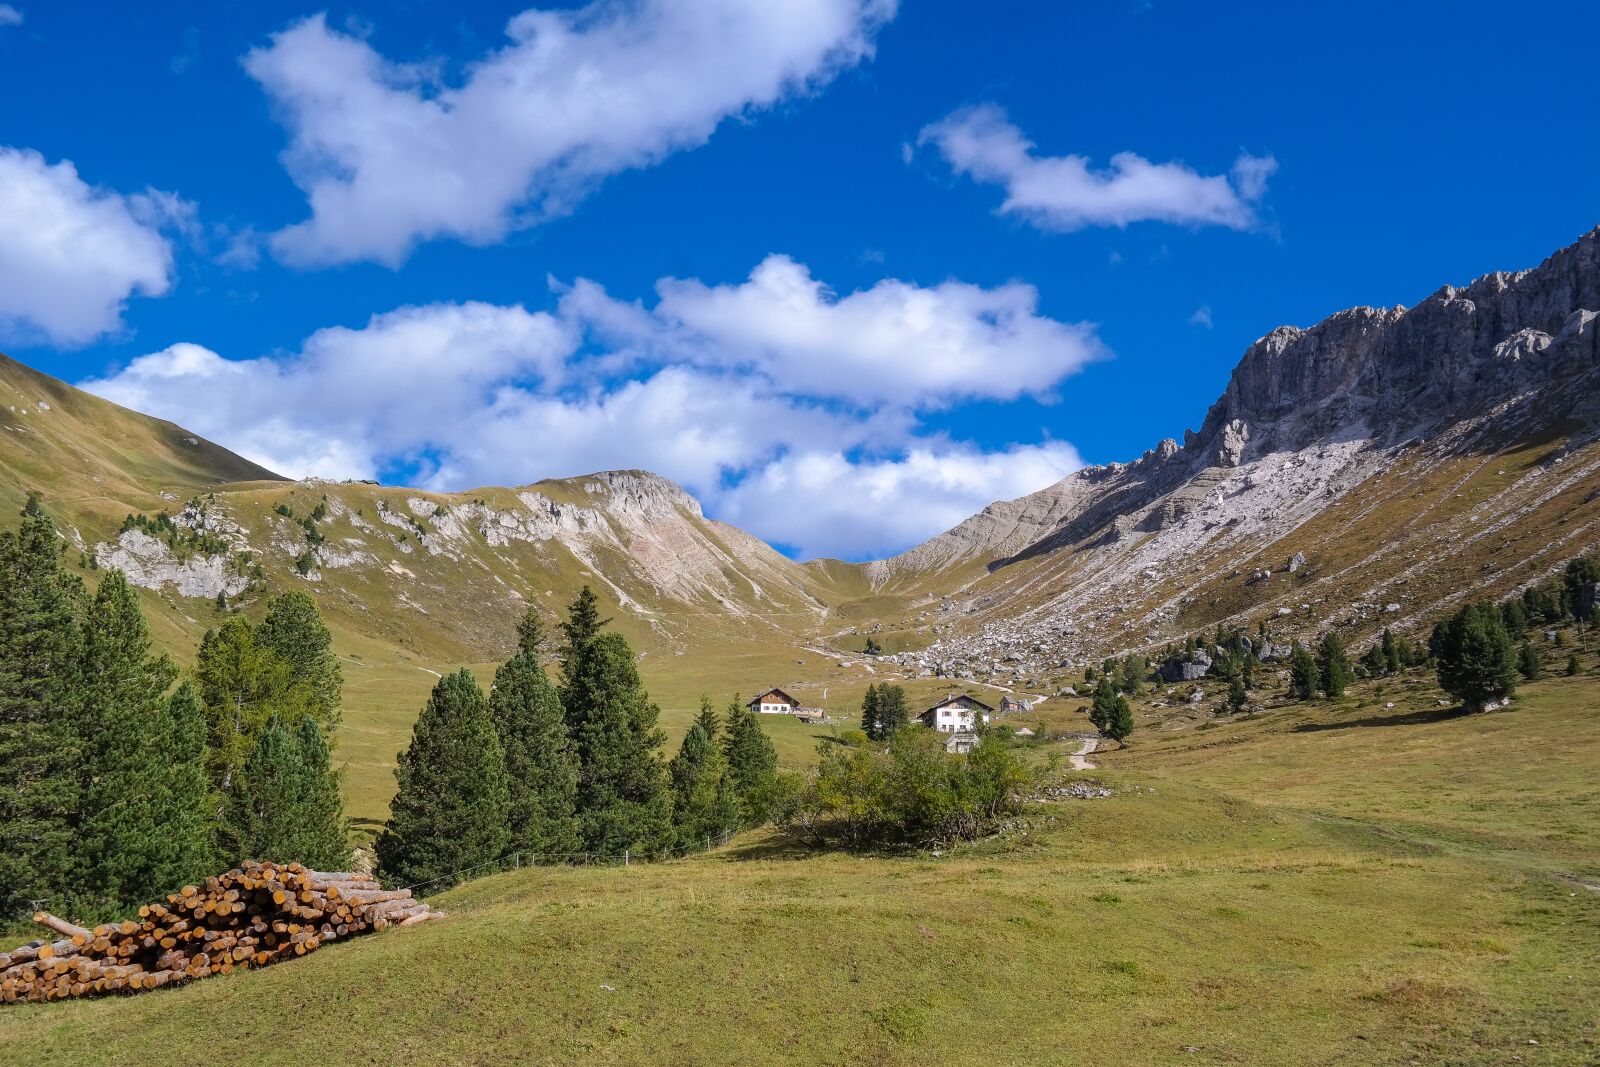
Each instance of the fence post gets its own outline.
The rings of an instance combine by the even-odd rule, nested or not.
[[[624,862],[625,867],[630,865],[631,859],[631,849],[625,849]]]

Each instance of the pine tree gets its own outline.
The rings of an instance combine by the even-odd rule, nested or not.
[[[570,853],[579,850],[575,805],[577,788],[577,764],[567,733],[564,709],[556,690],[539,661],[537,639],[531,642],[497,670],[490,696],[490,708],[505,761],[509,793],[509,849],[522,853]],[[526,628],[518,628],[522,633],[535,638]],[[538,618],[530,611],[524,620]]]
[[[771,818],[777,799],[777,756],[774,746],[763,730],[757,714],[741,703],[736,695],[727,709],[725,730],[722,745],[732,783],[747,825],[759,825]]]
[[[286,687],[299,691],[296,700],[306,714],[314,715],[325,732],[337,728],[342,685],[342,671],[337,657],[331,650],[331,633],[319,614],[314,599],[302,592],[291,592],[273,598],[269,603],[265,617],[255,632],[255,640],[261,648],[275,655],[287,665]]]
[[[1444,690],[1461,700],[1468,711],[1480,711],[1489,701],[1509,698],[1513,693],[1517,674],[1514,647],[1503,625],[1500,613],[1493,605],[1475,604],[1463,608],[1436,627],[1430,646],[1436,658],[1439,683]]]
[[[906,694],[903,687],[883,682],[879,688],[878,711],[880,739],[890,740],[898,730],[909,724],[910,716]]]
[[[534,606],[529,605],[517,625],[518,651],[536,657],[542,656],[548,639],[548,633],[542,617]]]
[[[1316,661],[1311,652],[1296,641],[1290,664],[1290,682],[1289,693],[1292,698],[1303,700],[1312,699],[1321,687],[1320,673]]]
[[[166,701],[170,767],[160,799],[162,813],[157,821],[168,828],[168,844],[155,882],[169,890],[196,881],[219,868],[217,851],[218,797],[212,792],[206,771],[207,720],[194,686],[185,680]]]
[[[1354,675],[1342,640],[1335,632],[1331,631],[1324,635],[1319,648],[1317,664],[1321,692],[1329,700],[1341,699]]]
[[[296,845],[296,860],[315,869],[344,871],[350,858],[349,825],[343,810],[340,775],[331,765],[331,754],[318,721],[309,716],[302,720],[294,738],[297,749],[296,761],[301,773],[296,805],[300,828]]]
[[[1236,713],[1241,712],[1246,708],[1248,700],[1248,694],[1244,680],[1241,676],[1236,676],[1230,686],[1228,702],[1229,708]]]
[[[610,620],[600,619],[598,599],[589,586],[585,584],[568,608],[569,619],[561,624],[564,641],[558,658],[562,671],[562,700],[564,705],[568,703],[567,689],[581,670],[583,659],[591,642],[597,637]],[[569,719],[569,734],[574,725]]]
[[[267,720],[275,716],[287,723],[296,724],[307,710],[305,702],[309,689],[291,689],[289,663],[258,643],[255,626],[243,615],[232,615],[220,628],[207,631],[202,638],[193,671],[198,691],[208,717],[208,767],[215,790],[225,796],[232,792],[234,781]]]
[[[1134,729],[1131,706],[1126,697],[1119,694],[1115,698],[1107,725],[1102,731],[1108,737],[1122,743],[1130,736]]]
[[[71,889],[71,859],[74,855],[72,817],[78,803],[80,749],[75,730],[80,650],[78,620],[82,605],[81,585],[60,567],[62,540],[34,494],[29,496],[19,529],[0,534],[0,920],[24,913],[34,899],[60,901]]]
[[[1531,681],[1539,677],[1541,670],[1540,660],[1531,642],[1524,641],[1520,648],[1518,656],[1518,670],[1524,678]]]
[[[566,719],[577,757],[579,825],[587,850],[607,857],[658,846],[670,837],[671,798],[661,760],[655,751],[665,738],[657,726],[659,710],[648,698],[638,674],[633,651],[621,634],[608,630],[588,638],[582,647],[571,650],[576,672],[566,680],[563,691]]]
[[[1578,675],[1583,671],[1579,657],[1575,652],[1569,656],[1567,663],[1566,672],[1567,676],[1573,677]]]
[[[1405,655],[1402,643],[1396,639],[1392,632],[1387,628],[1383,631],[1380,643],[1386,670],[1392,674],[1397,674],[1408,665],[1409,656]]]
[[[707,737],[714,743],[719,743],[721,731],[721,719],[713,706],[709,697],[703,695],[701,699],[701,707],[695,721],[706,733]]]
[[[250,751],[239,771],[238,782],[229,797],[228,823],[233,835],[231,844],[238,849],[231,862],[249,859],[286,863],[299,861],[299,799],[305,775],[299,747],[277,717],[270,717],[257,734]]]
[[[1562,592],[1563,608],[1567,614],[1580,621],[1588,621],[1594,616],[1596,607],[1594,591],[1600,584],[1600,559],[1585,557],[1570,560],[1562,576]]]
[[[875,741],[882,739],[880,710],[879,709],[879,687],[877,683],[873,683],[868,686],[863,699],[862,707],[861,728],[868,738]]]
[[[1527,633],[1527,616],[1525,607],[1521,599],[1514,597],[1503,602],[1500,607],[1503,623],[1509,635],[1515,640],[1521,640]]]
[[[1143,655],[1131,654],[1122,661],[1122,688],[1125,693],[1136,696],[1144,692],[1146,678],[1149,672],[1149,663]]]
[[[699,720],[689,728],[677,754],[668,765],[674,800],[673,818],[679,844],[685,846],[703,845],[737,829],[740,821],[739,803],[725,757]]]
[[[1373,643],[1362,656],[1360,661],[1362,668],[1368,677],[1375,678],[1382,676],[1388,669],[1388,663],[1380,643]]]
[[[1107,731],[1116,713],[1115,703],[1118,697],[1116,686],[1110,678],[1102,677],[1095,690],[1089,715],[1090,722],[1103,734]]]
[[[400,756],[395,774],[398,786],[387,827],[375,843],[379,866],[387,878],[402,885],[429,882],[434,891],[452,882],[454,874],[502,858],[509,844],[509,790],[504,759],[488,702],[469,671],[464,669],[440,679],[414,726],[411,744]]]
[[[90,898],[110,904],[146,900],[179,887],[159,883],[172,829],[162,821],[169,814],[162,803],[172,762],[170,716],[165,694],[178,672],[166,655],[155,656],[138,597],[121,572],[113,569],[103,579],[83,622],[82,680],[79,687],[78,731],[83,750],[78,818],[78,853],[84,866],[80,874],[82,889]]]

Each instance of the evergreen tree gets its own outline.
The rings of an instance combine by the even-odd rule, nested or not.
[[[1468,711],[1480,711],[1488,701],[1509,698],[1514,690],[1517,672],[1514,647],[1503,625],[1500,613],[1493,605],[1475,604],[1463,608],[1437,627],[1430,646],[1436,658],[1439,683],[1444,690],[1461,700]]]
[[[686,846],[703,845],[737,829],[740,821],[739,801],[725,757],[700,721],[696,721],[685,736],[678,753],[669,763],[668,770],[674,796],[674,822],[679,844]]]
[[[1514,597],[1502,603],[1500,607],[1503,624],[1512,640],[1520,640],[1527,634],[1527,616],[1524,604],[1520,597]]]
[[[159,876],[154,879],[166,891],[194,882],[217,869],[218,799],[212,791],[206,770],[207,719],[194,685],[185,680],[166,701],[170,767],[160,799],[161,813],[157,823],[168,828],[168,847],[162,859]]]
[[[657,726],[659,709],[650,701],[639,677],[633,652],[623,635],[609,630],[588,638],[581,648],[572,650],[576,672],[566,680],[563,697],[569,732],[575,744],[578,769],[577,805],[580,828],[587,850],[607,857],[658,846],[670,837],[671,798],[662,763],[655,750],[665,738]]]
[[[1230,686],[1228,702],[1229,708],[1236,713],[1241,712],[1245,709],[1248,699],[1248,693],[1242,677],[1236,675]]]
[[[880,710],[879,709],[879,687],[877,683],[873,683],[868,686],[863,699],[862,707],[861,728],[868,738],[875,741],[882,739]]]
[[[1567,614],[1580,621],[1588,621],[1594,616],[1596,605],[1593,591],[1600,583],[1600,559],[1585,557],[1570,561],[1565,570],[1562,577],[1563,606]]]
[[[538,659],[536,639],[497,670],[490,696],[490,706],[508,775],[510,850],[531,853],[571,853],[579,849],[576,815],[577,767],[559,695]],[[539,618],[531,610],[524,620]]]
[[[547,630],[542,617],[534,606],[530,605],[517,624],[518,651],[536,657],[543,655],[548,638]]]
[[[1360,663],[1362,668],[1368,677],[1376,678],[1381,676],[1388,671],[1388,663],[1380,643],[1373,643],[1361,657]]]
[[[1146,679],[1149,672],[1148,662],[1144,656],[1136,654],[1131,654],[1122,661],[1122,688],[1124,692],[1136,696],[1144,692]]]
[[[225,614],[228,609],[228,601],[225,591],[219,590],[214,601],[214,610],[219,614]]]
[[[331,752],[316,718],[306,717],[300,724],[295,739],[303,775],[301,789],[297,799],[302,826],[300,837],[300,862],[315,869],[328,870],[344,870],[350,860],[349,825],[343,810],[340,773],[332,767]]]
[[[1567,663],[1566,672],[1567,676],[1573,677],[1578,675],[1583,671],[1579,657],[1575,652],[1569,656]]]
[[[707,737],[714,743],[719,742],[721,729],[721,719],[713,706],[709,697],[702,695],[701,706],[695,721],[706,733]]]
[[[1115,685],[1110,678],[1102,677],[1095,690],[1089,715],[1090,721],[1102,734],[1106,732],[1116,713],[1115,703],[1118,696]]]
[[[82,630],[82,679],[79,690],[78,731],[83,753],[78,811],[78,855],[82,860],[81,886],[89,898],[110,904],[146,900],[179,887],[161,883],[172,829],[162,821],[170,814],[163,803],[172,766],[171,725],[166,692],[178,672],[166,655],[153,655],[148,630],[137,596],[120,570],[107,572],[85,617]]]
[[[1119,742],[1123,742],[1130,736],[1134,729],[1131,706],[1125,696],[1119,695],[1115,697],[1107,724],[1102,731],[1106,736]]]
[[[1531,642],[1524,641],[1520,648],[1518,656],[1518,670],[1524,678],[1531,681],[1539,677],[1541,670],[1540,660]]]
[[[398,788],[387,827],[375,843],[379,865],[387,878],[400,884],[434,883],[428,888],[436,890],[452,880],[447,876],[500,859],[509,846],[509,792],[505,762],[488,702],[469,671],[463,669],[439,680],[415,725],[410,746],[400,755],[396,773]]]
[[[337,657],[331,650],[331,633],[319,614],[314,599],[302,592],[291,592],[273,598],[269,603],[265,617],[255,633],[256,642],[263,649],[277,656],[286,666],[285,687],[298,691],[297,700],[305,713],[314,716],[325,731],[332,731],[339,723],[338,709],[342,691],[342,671]]]
[[[747,824],[760,825],[770,818],[777,800],[778,787],[776,751],[761,725],[758,715],[742,704],[736,695],[727,710],[725,732],[722,745],[732,782]]]
[[[1409,664],[1409,657],[1405,652],[1401,642],[1393,635],[1392,631],[1387,628],[1383,631],[1380,643],[1386,671],[1392,674],[1397,674]]]
[[[1329,700],[1341,699],[1353,676],[1353,672],[1342,640],[1335,632],[1329,631],[1323,638],[1319,648],[1317,664],[1321,692]]]
[[[1311,700],[1321,688],[1321,677],[1316,661],[1311,652],[1296,641],[1290,664],[1290,682],[1289,693],[1292,698],[1300,700]]]
[[[74,855],[72,817],[78,803],[80,749],[75,731],[80,649],[78,622],[82,599],[81,584],[60,566],[62,540],[34,494],[29,496],[19,529],[0,534],[0,920],[31,910],[32,899],[60,901],[71,888],[71,860]]]
[[[891,739],[898,730],[909,724],[910,716],[906,694],[903,687],[883,682],[879,687],[878,708],[879,730],[880,738],[886,740]]]
[[[569,618],[561,624],[564,641],[559,657],[563,680],[562,687],[562,700],[565,706],[568,702],[568,688],[581,670],[583,657],[594,638],[598,636],[609,620],[600,618],[598,599],[589,586],[585,584],[569,607]],[[576,725],[569,720],[569,734]]]
[[[293,688],[289,663],[258,643],[255,626],[243,615],[231,615],[220,628],[207,631],[202,637],[193,672],[198,691],[208,717],[208,767],[214,788],[225,796],[233,791],[234,781],[267,720],[275,716],[287,724],[296,725],[308,710],[309,688]]]
[[[277,717],[270,717],[260,730],[240,770],[237,783],[229,797],[228,823],[233,833],[232,843],[238,850],[231,860],[253,859],[286,863],[299,861],[299,797],[305,776],[299,748]]]

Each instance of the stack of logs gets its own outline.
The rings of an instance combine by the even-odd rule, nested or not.
[[[62,936],[53,942],[35,941],[0,956],[0,1002],[41,1001],[151,989],[302,956],[331,941],[392,926],[408,926],[444,916],[402,890],[386,891],[369,875],[347,872],[327,873],[308,870],[300,864],[250,863],[138,909],[139,919],[84,928],[40,911],[34,920]]]

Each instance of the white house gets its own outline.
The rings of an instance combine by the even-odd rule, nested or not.
[[[764,714],[794,714],[802,707],[796,700],[780,689],[771,689],[752,698],[747,706],[753,711]]]
[[[939,732],[960,734],[974,732],[978,722],[987,724],[993,711],[991,707],[967,695],[951,695],[918,716],[918,721]]]

